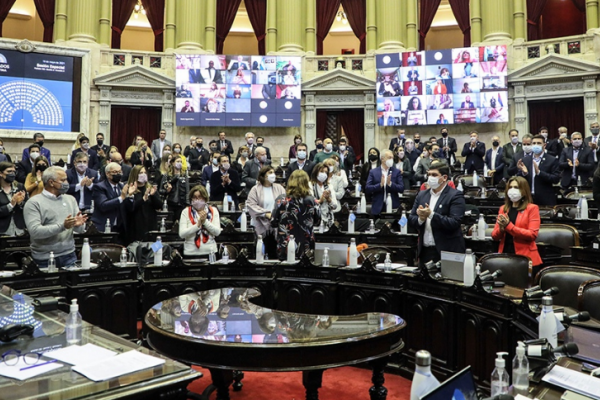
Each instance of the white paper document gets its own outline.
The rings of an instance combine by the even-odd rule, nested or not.
[[[45,373],[59,368],[64,365],[56,362],[43,365],[42,364],[49,360],[40,359],[38,363],[35,367],[26,369],[22,371],[19,369],[29,367],[31,366],[24,362],[22,357],[20,357],[16,365],[12,366],[7,366],[4,362],[0,363],[0,375],[10,378],[20,380],[25,380]]]
[[[154,367],[162,364],[166,361],[160,358],[148,355],[133,350],[128,352],[124,353],[95,362],[74,366],[73,370],[85,376],[89,379],[95,381],[103,381],[145,369]]]
[[[46,353],[48,356],[63,362],[73,365],[79,365],[88,364],[91,362],[98,362],[110,357],[114,357],[118,353],[96,345],[89,343],[82,346],[74,345],[58,349],[54,351]]]
[[[595,399],[600,399],[600,379],[589,375],[560,366],[557,365],[541,379],[544,381]]]

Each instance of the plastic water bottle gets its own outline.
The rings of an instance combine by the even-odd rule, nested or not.
[[[357,267],[358,255],[355,238],[352,238],[351,241],[349,251],[349,259],[348,266],[356,268]]]
[[[247,210],[245,207],[242,211],[241,217],[240,220],[240,228],[241,232],[247,232],[247,217],[246,212],[247,214]]]
[[[548,342],[553,348],[557,346],[557,324],[556,317],[553,310],[553,300],[551,296],[543,296],[542,299],[542,310],[539,319],[539,329],[538,334],[539,338],[546,338]]]
[[[486,198],[486,189],[484,188],[482,188],[481,193],[481,198]]]
[[[111,224],[110,219],[107,219],[106,222],[105,226],[105,230],[104,232],[108,234],[109,233],[111,233]]]
[[[72,299],[72,303],[70,306],[70,312],[67,318],[65,327],[67,344],[70,345],[77,345],[81,343],[82,339],[82,318],[78,306],[77,299]]]
[[[55,253],[51,252],[50,253],[48,264],[48,267],[47,272],[51,273],[56,272],[57,272],[57,268],[54,254]]]
[[[483,169],[484,178],[487,177],[488,177],[489,170],[488,169],[487,164],[484,163],[484,171]]]
[[[280,166],[283,167],[284,165],[284,157],[281,157],[280,160]]]
[[[295,240],[294,235],[290,235],[289,238],[287,246],[287,263],[295,263],[296,251],[296,244]]]
[[[258,235],[256,246],[256,262],[258,263],[262,263],[264,262],[263,245],[262,235]]]
[[[581,208],[582,207],[578,206],[576,208],[576,214],[575,219],[579,220],[580,218],[581,220]]]
[[[411,386],[410,400],[419,400],[421,396],[429,392],[439,386],[439,382],[431,372],[431,356],[429,352],[425,350],[416,351],[416,361],[415,370]]]
[[[388,193],[387,195],[386,202],[386,213],[392,213],[393,209],[392,198],[391,199],[391,194]]]
[[[462,183],[459,179],[459,185],[458,183],[457,189],[458,191],[463,192],[464,190],[462,184]]]
[[[120,257],[120,261],[121,267],[125,267],[127,266],[128,258],[127,249],[125,248],[123,248]]]
[[[498,352],[497,357],[495,361],[495,368],[492,373],[491,378],[491,396],[493,397],[502,394],[507,394],[509,387],[509,377],[507,372],[505,368],[505,361],[503,356],[509,354],[505,352]]]
[[[581,176],[578,176],[577,179],[577,186],[582,186],[582,181]]]
[[[226,193],[225,193],[223,198],[222,207],[222,211],[224,212],[228,212],[229,210],[228,194]]]
[[[227,246],[223,246],[223,251],[222,255],[221,260],[225,263],[229,262],[229,252]]]
[[[154,265],[157,266],[162,266],[163,253],[162,246],[161,237],[159,236],[158,235],[156,242],[160,244],[161,246],[161,247],[158,251],[154,252]]]
[[[479,217],[477,229],[478,237],[479,240],[485,240],[486,223],[485,222],[483,214],[480,214]]]
[[[516,391],[516,394],[520,394],[526,396],[528,392],[529,382],[528,378],[529,370],[529,366],[528,359],[526,356],[526,348],[523,342],[518,342],[518,346],[516,348],[516,354],[513,360],[512,369],[512,380],[513,390]]]
[[[348,220],[348,227],[347,232],[350,233],[355,233],[355,218],[356,218],[352,210],[350,212]]]
[[[168,212],[168,206],[166,198],[163,203],[162,212]]]
[[[165,234],[166,230],[165,218],[162,218],[160,228],[160,232]]]
[[[471,249],[467,249],[463,266],[464,269],[463,274],[463,282],[465,286],[469,287],[473,285],[475,280],[475,268],[474,255]]]
[[[387,253],[386,256],[384,263],[384,271],[387,272],[391,272],[392,268],[392,264],[391,257],[390,253]]]
[[[360,213],[365,214],[366,214],[367,204],[366,199],[364,193],[361,193],[360,206]]]
[[[370,221],[369,229],[369,233],[371,234],[375,234],[375,226],[374,221],[372,218]]]
[[[68,154],[67,157],[67,164],[71,164],[71,154]]]
[[[91,251],[88,238],[84,238],[84,240],[81,252],[81,267],[84,269],[90,269],[91,267]]]
[[[323,254],[322,263],[322,267],[329,267],[330,265],[329,253],[328,255],[329,248],[327,246],[324,250]]]
[[[89,213],[92,214],[94,213],[95,205],[93,199],[91,202],[90,210],[89,208]]]
[[[476,171],[474,169],[473,174],[472,180],[473,182],[473,186],[477,187],[478,185],[478,176]]]
[[[210,188],[211,190],[210,182],[206,182],[206,189],[208,194],[210,195]]]
[[[214,250],[211,250],[209,254],[209,263],[212,264],[216,262],[216,255]]]
[[[354,195],[356,198],[360,198],[361,196],[361,188],[359,183],[356,183],[355,187],[355,191]]]
[[[405,225],[404,223],[404,226],[401,226],[401,233],[402,235],[406,235],[407,234],[408,222],[408,220]],[[403,211],[402,214],[401,219],[403,219],[407,220],[405,211]]]
[[[588,219],[589,217],[588,207],[588,203],[587,199],[585,195],[582,195],[581,202],[581,218],[584,219]]]

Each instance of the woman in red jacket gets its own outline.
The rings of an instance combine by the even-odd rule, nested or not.
[[[537,238],[540,226],[540,217],[538,205],[533,204],[531,192],[528,183],[525,178],[519,176],[510,178],[506,186],[505,199],[505,204],[500,208],[496,223],[492,235],[493,240],[500,240],[499,253],[506,253],[523,255],[530,258],[534,267],[542,264],[535,240]]]

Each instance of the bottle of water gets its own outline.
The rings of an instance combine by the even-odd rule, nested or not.
[[[361,194],[361,188],[359,183],[357,182],[355,185],[355,191],[354,195],[356,198],[360,198]]]
[[[578,206],[576,208],[576,214],[575,218],[578,220],[581,219],[581,208],[582,207]]]
[[[329,267],[330,265],[329,255],[328,253],[329,249],[327,246],[324,250],[323,254],[322,263],[322,267]]]
[[[216,255],[214,250],[211,250],[209,254],[209,263],[212,264],[216,262]]]
[[[473,186],[476,187],[478,186],[478,176],[476,171],[474,169],[473,174],[472,180],[473,182]]]
[[[462,181],[459,180],[459,185],[458,183],[457,189],[458,191],[463,192],[464,190],[462,185]]]
[[[256,246],[256,262],[258,263],[262,263],[264,262],[263,245],[262,235],[258,235]]]
[[[90,214],[93,214],[94,212],[95,207],[94,200],[93,201],[92,199],[91,204],[89,211]]]
[[[111,233],[111,224],[110,219],[108,219],[106,220],[105,229],[105,233]]]
[[[486,189],[484,188],[482,188],[481,193],[481,198],[486,198]]]
[[[574,191],[577,196],[579,193],[578,186],[577,188],[576,186]]]
[[[392,264],[391,257],[390,253],[387,253],[386,256],[384,263],[384,271],[387,272],[391,272],[392,268]]]
[[[242,211],[240,222],[240,228],[241,232],[247,232],[247,217],[246,212],[247,214],[247,210],[245,207]]]
[[[165,234],[166,230],[165,218],[162,218],[160,228],[160,232]]]
[[[296,251],[296,244],[295,240],[294,235],[290,235],[288,242],[287,249],[287,263],[295,263]]]
[[[489,171],[486,163],[484,163],[484,168],[483,175],[484,173],[484,178],[487,177],[488,177],[488,175]]]
[[[229,262],[229,253],[228,248],[227,246],[223,246],[223,250],[221,260],[225,263]]]
[[[168,206],[166,198],[163,203],[162,212],[168,212]]]
[[[581,218],[586,220],[589,218],[588,203],[587,199],[585,195],[582,195],[581,202]]]
[[[577,186],[582,186],[582,181],[581,176],[578,176],[577,179]]]
[[[90,269],[91,267],[91,251],[88,238],[84,238],[84,240],[81,252],[81,267],[84,269]]]
[[[467,249],[463,266],[464,269],[463,276],[464,281],[463,282],[465,286],[469,287],[474,284],[475,276],[475,269],[474,256],[471,249]]]
[[[210,182],[207,181],[206,184],[206,188],[207,192],[209,195],[210,196],[211,189]]]
[[[402,213],[401,219],[405,220],[407,222],[402,226],[401,227],[401,233],[402,235],[406,235],[407,233],[408,221],[406,217],[406,213],[404,210]]]
[[[366,200],[365,195],[364,193],[361,193],[360,206],[360,213],[365,214],[366,214],[367,204]]]
[[[125,248],[123,248],[120,257],[120,261],[121,267],[127,267],[128,257],[127,249]]]
[[[539,325],[538,338],[546,338],[548,342],[553,348],[557,346],[557,326],[556,317],[553,310],[553,300],[551,296],[543,296],[542,299],[542,311],[539,318]]]
[[[387,195],[386,202],[386,213],[392,213],[393,211],[393,205],[392,201],[391,194],[388,193]]]
[[[154,252],[154,265],[159,267],[162,266],[163,252],[161,238],[162,237],[158,236],[156,242],[160,244],[162,246],[161,247],[158,251]]]
[[[350,233],[355,233],[355,216],[352,210],[350,212],[348,220],[348,227],[347,232]]]
[[[57,272],[57,268],[54,254],[55,253],[51,252],[50,253],[48,264],[48,270],[46,270],[50,273]]]
[[[225,193],[223,198],[222,207],[222,211],[224,212],[228,212],[229,210],[228,194],[226,193]]]
[[[284,165],[284,157],[281,157],[280,160],[280,166],[283,167]]]
[[[411,386],[410,400],[419,400],[421,396],[429,392],[439,386],[439,382],[431,372],[431,356],[429,352],[425,350],[416,351],[416,363],[415,370]]]
[[[73,299],[70,308],[70,312],[67,318],[65,327],[66,335],[66,340],[68,345],[76,345],[81,344],[82,338],[82,319],[77,302],[77,299]]]
[[[357,266],[358,257],[358,253],[355,238],[352,238],[351,240],[349,252],[349,259],[348,266],[356,268]]]
[[[375,234],[375,226],[374,221],[372,218],[370,221],[369,229],[369,233],[371,234]]]
[[[485,222],[483,214],[480,214],[477,226],[478,239],[481,240],[485,240],[486,223]]]

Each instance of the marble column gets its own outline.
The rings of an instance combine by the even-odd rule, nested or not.
[[[507,43],[512,40],[511,29],[512,17],[510,11],[511,8],[505,0],[486,0],[481,2],[482,27],[483,33],[483,40],[486,42],[496,42]]]
[[[482,41],[482,28],[481,5],[480,0],[471,0],[471,41],[472,45],[473,45]]]
[[[176,20],[176,0],[166,0],[165,15],[165,35],[164,33],[165,41],[165,51],[173,51],[175,48],[176,26],[175,22]]]
[[[56,12],[54,29],[53,33],[54,37],[54,42],[62,42],[66,41],[67,37],[67,0],[56,0]]]
[[[206,8],[205,13],[206,17],[205,30],[205,35],[204,48],[208,51],[214,53],[216,50],[216,13],[217,7],[216,0],[205,0]]]
[[[526,31],[525,8],[525,0],[513,0],[513,13],[514,35],[514,40],[517,41],[522,42],[526,40]]]
[[[95,43],[98,23],[98,12],[99,8],[96,0],[87,0],[85,1],[72,1],[68,2],[68,15],[72,16],[68,19],[68,29],[69,33],[68,40],[87,43]]]
[[[418,50],[419,42],[419,37],[417,25],[418,15],[417,8],[417,0],[406,0],[406,20],[407,18],[406,27],[406,45],[408,51],[414,51]]]
[[[269,54],[277,51],[277,1],[267,1],[267,19],[265,45],[266,53]]]
[[[377,50],[377,13],[376,0],[366,0],[366,29],[367,33],[366,38],[366,49],[369,54]]]
[[[586,16],[587,30],[596,29],[599,27],[599,14],[598,16],[599,11],[598,7],[600,2],[597,0],[586,0]]]
[[[313,143],[316,139],[316,113],[317,113],[315,100],[316,92],[304,92],[305,97],[304,114],[304,143]]]
[[[398,22],[402,9],[400,0],[377,0],[377,25],[378,29],[377,33],[378,45],[378,52],[382,53],[391,52],[397,52],[405,50],[402,40],[402,24]]]
[[[519,132],[528,132],[529,130],[527,118],[527,105],[526,96],[525,92],[526,88],[525,82],[517,82],[513,84],[513,88],[514,92],[513,97],[514,105],[513,103],[514,126]]]
[[[194,50],[200,50],[204,48],[201,42],[203,35],[202,24],[198,23],[202,16],[202,2],[195,0],[177,0],[176,9],[176,47],[179,48]]]
[[[316,11],[315,13],[316,5],[316,0],[306,0],[306,17],[305,40],[305,51],[310,52],[316,53]]]
[[[364,97],[364,146],[365,154],[367,154],[368,149],[375,146],[376,141],[375,128],[376,124],[375,97],[373,91],[363,91]]]
[[[596,86],[596,81],[595,77],[583,77],[584,83],[583,88],[584,96],[584,107],[586,128],[594,122],[598,121],[597,95]]]
[[[163,95],[162,118],[162,128],[165,129],[168,138],[173,142],[173,134],[174,124],[173,120],[174,112],[174,101],[175,95],[174,90],[168,89],[163,90]]]
[[[100,26],[99,31],[99,43],[106,46],[110,47],[111,45],[112,34],[111,31],[111,15],[112,17],[111,8],[111,0],[101,0],[101,5],[99,23]]]
[[[277,0],[277,32],[278,46],[277,50],[281,52],[300,53],[304,51],[302,44],[303,31],[302,26],[302,10],[303,4],[302,0]]]

